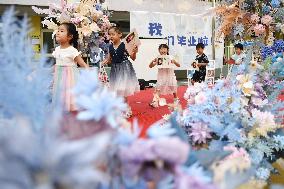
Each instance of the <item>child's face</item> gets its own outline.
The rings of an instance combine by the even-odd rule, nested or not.
[[[204,49],[200,48],[197,48],[196,50],[197,54],[203,54]]]
[[[239,48],[235,48],[236,55],[237,53],[238,55],[241,54],[242,50]]]
[[[163,48],[163,47],[159,49],[160,56],[161,55],[167,55],[168,53],[168,49],[167,48]]]
[[[114,43],[118,42],[118,40],[119,42],[122,36],[122,34],[115,31],[115,29],[110,29],[109,32],[110,40]]]
[[[72,35],[68,35],[68,31],[66,26],[65,25],[61,25],[58,27],[58,31],[56,33],[56,41],[59,43],[64,43],[68,42],[72,39]]]

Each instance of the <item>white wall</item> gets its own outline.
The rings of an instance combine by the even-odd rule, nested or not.
[[[209,2],[194,0],[106,0],[106,3],[110,10],[125,11],[139,11],[160,12],[177,13],[190,14],[198,14],[202,13],[206,9],[213,6],[213,4]]]

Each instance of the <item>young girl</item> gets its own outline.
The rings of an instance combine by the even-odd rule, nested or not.
[[[177,82],[175,74],[173,68],[159,68],[158,70],[157,83],[153,101],[150,104],[151,106],[156,107],[158,106],[158,102],[159,96],[160,94],[165,95],[169,94],[173,94],[174,98],[174,102],[176,102],[178,101],[177,94]],[[162,55],[169,55],[169,48],[167,44],[161,44],[158,49],[161,56]],[[158,62],[157,58],[152,61],[151,62],[149,66],[151,68],[158,64]],[[173,59],[172,58],[171,63],[177,65],[175,66],[180,67],[180,64]]]
[[[80,52],[76,49],[78,45],[78,33],[74,24],[70,23],[64,23],[60,25],[56,34],[56,40],[60,46],[56,47],[52,54],[56,60],[54,77],[53,88],[53,103],[59,102],[64,105],[63,110],[68,111],[72,111],[76,110],[74,102],[74,98],[71,91],[74,86],[75,86],[76,82],[79,72],[77,65],[78,64],[82,67],[88,68],[88,65],[84,61],[80,55]]]
[[[102,63],[105,64],[111,63],[111,68],[109,82],[110,80],[110,88],[118,93],[117,94],[124,97],[127,103],[126,97],[131,95],[140,90],[140,87],[134,70],[132,64],[128,59],[129,55],[132,60],[136,60],[136,55],[138,48],[136,47],[133,52],[127,52],[125,45],[121,40],[122,36],[122,33],[118,27],[111,27],[109,30],[110,39],[112,43],[109,48],[109,53],[107,57]],[[132,112],[129,107],[126,113],[126,117],[132,116]]]
[[[227,63],[231,64],[230,69],[228,73],[228,77],[232,76],[233,77],[244,68],[244,65],[242,65],[245,61],[246,55],[243,51],[243,45],[239,43],[234,45],[235,50],[235,54],[233,54],[229,60],[226,60],[226,64]]]

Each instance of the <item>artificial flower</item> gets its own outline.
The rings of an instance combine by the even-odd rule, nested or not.
[[[238,75],[236,79],[239,81],[239,86],[241,87],[242,91],[245,96],[252,96],[250,95],[255,94],[254,90],[252,89],[254,88],[253,83],[251,80],[251,76],[249,75]]]
[[[234,146],[225,146],[224,149],[226,151],[231,151],[232,153],[224,159],[212,165],[211,169],[213,170],[214,174],[214,181],[218,183],[220,183],[225,177],[228,173],[234,174],[238,172],[242,172],[250,168],[251,164],[251,162],[248,153],[242,148],[238,148]]]
[[[274,8],[278,8],[280,5],[280,1],[278,0],[272,0],[271,3],[272,7]]]
[[[274,132],[275,130],[279,128],[279,126],[275,123],[274,116],[272,113],[268,112],[263,112],[257,109],[254,109],[250,112],[252,113],[252,117],[255,119],[255,123],[253,128],[250,132],[248,137],[261,136],[267,137],[269,132]]]
[[[256,174],[257,178],[263,180],[267,180],[269,178],[270,174],[270,170],[266,168],[260,167],[262,168],[257,169]]]
[[[252,16],[251,14],[251,21],[254,23],[258,23],[260,19],[260,18],[257,14],[253,14]]]
[[[246,150],[242,148],[238,148],[234,146],[225,146],[224,149],[226,151],[231,151],[232,153],[224,159],[227,160],[233,159],[235,158],[242,157],[244,161],[248,162],[249,164],[250,162],[249,154],[246,151]]]
[[[96,23],[91,23],[93,24],[90,24],[89,28],[90,26],[90,30],[94,31],[92,32],[97,32],[101,31],[101,30]]]
[[[265,32],[265,28],[262,24],[258,24],[256,25],[255,25],[253,29],[254,29],[255,35],[259,36],[260,35],[264,33]]]
[[[260,107],[264,106],[264,105],[268,104],[268,100],[266,99],[262,100],[261,98],[256,97],[252,97],[252,99],[251,99],[253,104]]]
[[[267,26],[271,24],[273,19],[270,15],[266,15],[261,18],[261,22],[265,25],[267,25]]]
[[[192,137],[194,145],[195,144],[207,143],[206,142],[206,140],[212,138],[211,134],[209,133],[211,132],[210,129],[209,129],[207,124],[199,122],[200,123],[194,123],[190,125],[191,127],[189,136]]]
[[[250,69],[253,70],[259,69],[263,69],[263,66],[259,64],[258,63],[257,61],[253,60],[250,62]]]
[[[41,22],[43,26],[47,26],[47,28],[53,30],[57,30],[58,29],[58,25],[56,24],[51,20],[44,20]]]
[[[268,6],[266,5],[262,7],[262,10],[264,14],[268,14],[270,12],[271,8]]]
[[[194,100],[195,98],[195,103],[198,104],[202,104],[206,102],[207,100],[206,94],[204,92],[200,92],[195,96]]]

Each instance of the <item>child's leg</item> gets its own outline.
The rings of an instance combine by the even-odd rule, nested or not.
[[[177,96],[177,95],[176,91],[174,94],[173,92],[174,100],[174,104],[178,104],[179,102],[179,100]]]
[[[127,97],[124,97],[124,100],[128,107],[126,113],[125,117],[126,115],[126,118],[130,118],[132,115],[132,111],[127,99]]]
[[[149,105],[153,107],[158,107],[159,105],[159,101],[160,91],[157,89],[155,89],[153,94],[153,98],[151,103]]]
[[[177,97],[177,93],[175,93],[177,92],[173,93],[174,98],[176,99]]]

